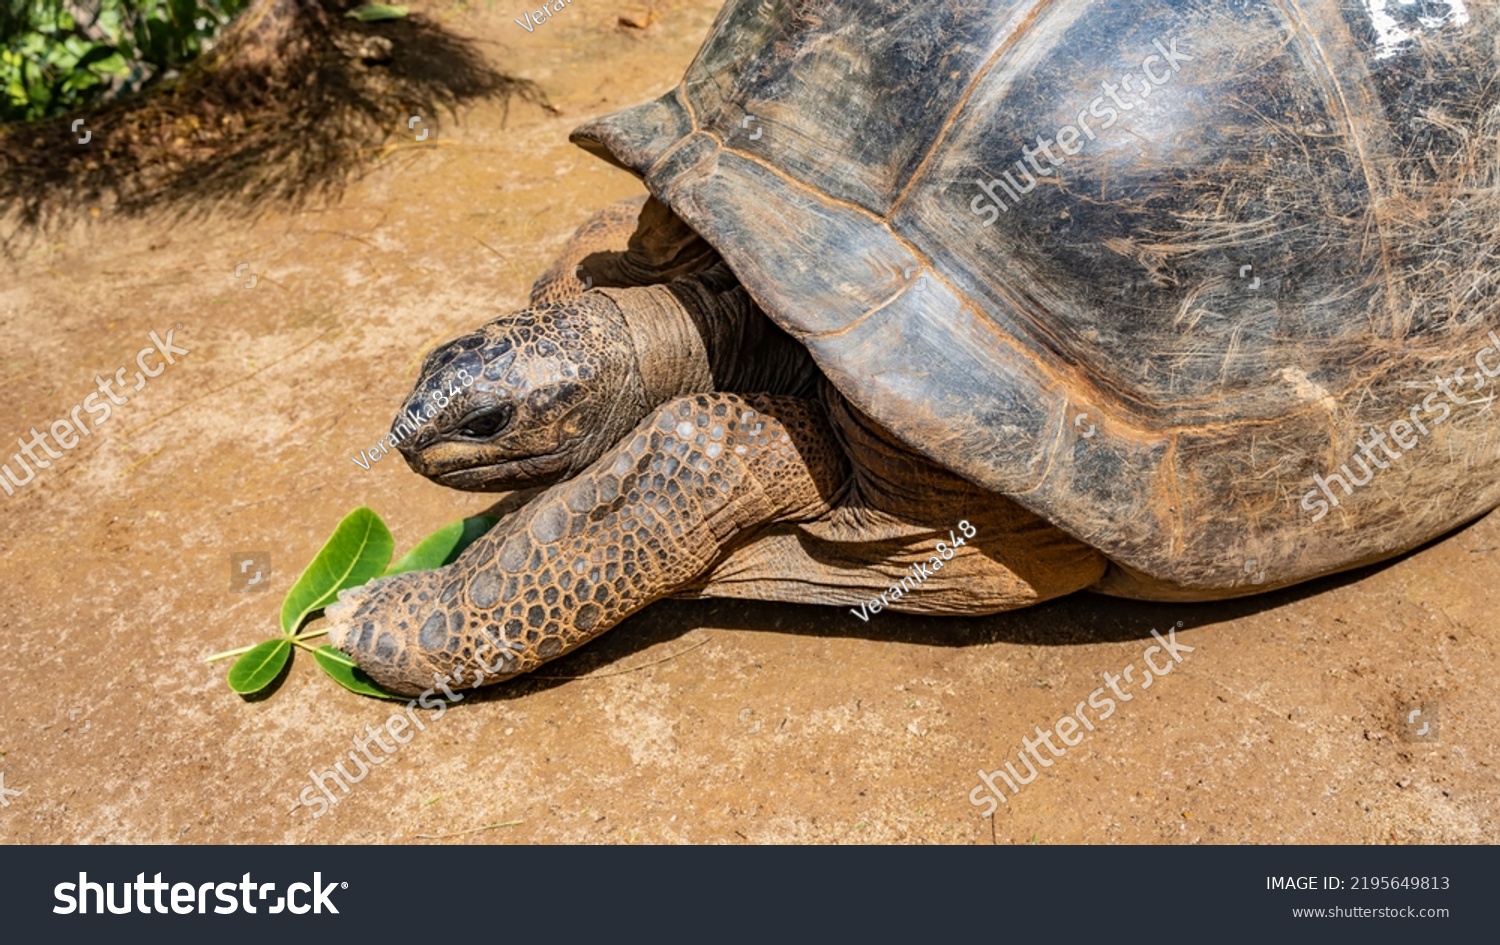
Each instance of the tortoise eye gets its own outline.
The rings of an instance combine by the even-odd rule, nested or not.
[[[514,416],[514,407],[508,403],[482,408],[467,415],[458,425],[457,435],[472,439],[489,439],[510,425]]]

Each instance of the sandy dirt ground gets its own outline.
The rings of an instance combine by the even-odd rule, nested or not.
[[[556,109],[487,100],[422,122],[385,150],[337,198],[190,218],[73,207],[75,223],[29,240],[0,265],[0,439],[47,427],[95,389],[94,376],[131,363],[153,330],[188,350],[72,450],[0,506],[0,772],[0,842],[126,843],[986,843],[1495,842],[1500,839],[1500,705],[1493,678],[1500,641],[1500,520],[1492,516],[1392,564],[1256,598],[1209,606],[1139,603],[1082,595],[1020,613],[977,619],[851,616],[846,609],[724,602],[662,602],[535,677],[473,695],[434,718],[320,818],[297,797],[391,709],[338,688],[304,654],[269,699],[237,698],[204,656],[271,636],[282,595],[345,512],[367,504],[388,520],[401,548],[445,522],[486,509],[495,498],[441,489],[392,459],[365,470],[350,460],[385,433],[426,349],[515,306],[575,225],[601,204],[640,192],[639,182],[566,144],[577,123],[668,90],[697,49],[717,8],[713,0],[663,1],[645,30],[617,22],[644,9],[606,0],[577,0],[530,34],[516,23],[521,5],[415,7],[476,44],[498,70],[536,82]],[[987,818],[968,799],[981,770],[993,770],[1143,654],[1156,630],[1181,625],[1176,639],[1194,648]],[[244,551],[270,555],[269,593],[235,592],[230,561]],[[1438,729],[1412,741],[1406,704],[1423,704]]]

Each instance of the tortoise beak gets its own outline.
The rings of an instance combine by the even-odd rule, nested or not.
[[[569,454],[566,449],[538,456],[508,457],[495,448],[464,442],[438,440],[423,448],[402,452],[412,470],[440,485],[471,492],[505,492],[550,485],[562,479],[569,472]]]

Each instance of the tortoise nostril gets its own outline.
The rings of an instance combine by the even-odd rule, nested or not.
[[[394,437],[396,449],[409,459],[432,443],[438,436],[435,422],[441,414],[436,412],[424,411],[421,401],[412,401],[404,406],[402,412],[392,424],[391,433]]]
[[[419,431],[414,435],[397,441],[396,450],[409,460],[415,458],[431,441],[434,436],[424,429]]]

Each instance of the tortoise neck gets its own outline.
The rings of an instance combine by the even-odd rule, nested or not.
[[[818,375],[808,352],[770,321],[726,267],[721,265],[667,284],[625,289],[599,289],[616,303],[626,322],[648,400],[653,406],[689,394],[719,391],[807,395]]]
[[[624,319],[646,397],[646,406],[653,407],[678,396],[713,390],[710,339],[705,336],[704,326],[692,316],[678,295],[662,285],[626,289],[599,289],[615,302]]]

